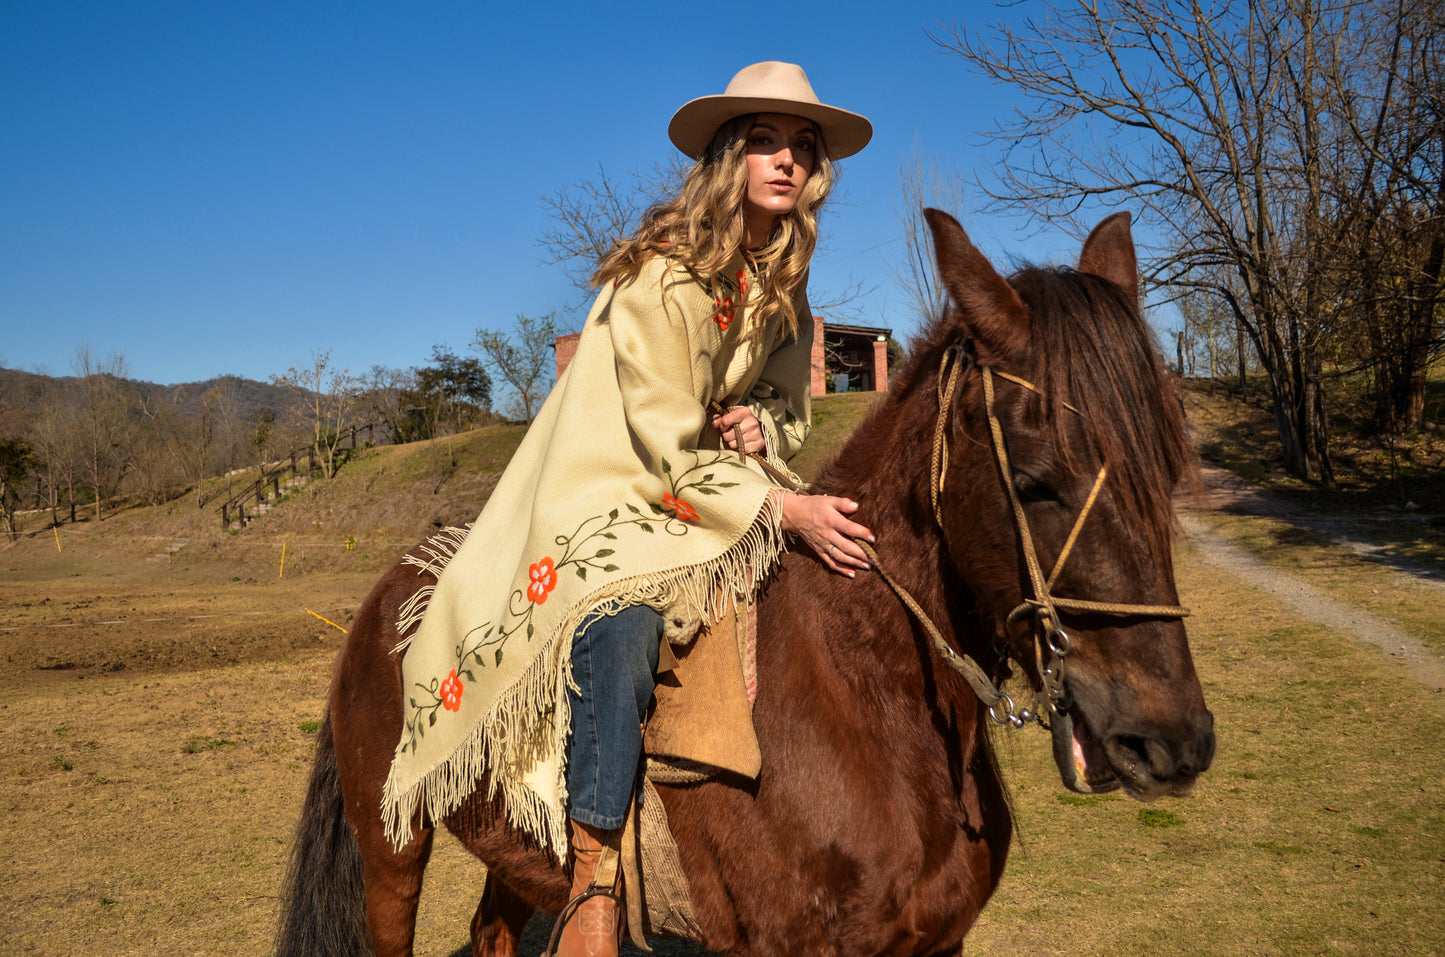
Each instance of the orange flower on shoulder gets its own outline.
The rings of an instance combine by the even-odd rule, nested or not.
[[[717,310],[714,319],[720,330],[726,331],[735,317],[735,308],[732,297],[727,298],[716,302]]]
[[[447,710],[455,712],[459,710],[464,685],[458,677],[456,670],[452,669],[441,685],[440,689],[443,707]]]
[[[689,504],[669,493],[663,493],[662,504],[664,508],[670,510],[677,518],[687,521],[696,522],[700,519],[697,511]]]
[[[527,590],[527,598],[537,604],[544,604],[548,595],[555,587],[557,583],[557,576],[553,561],[550,557],[544,557],[538,562],[530,565],[529,570],[530,583]]]
[[[746,299],[749,286],[747,281],[745,269],[739,269],[736,275],[736,278],[739,290],[739,299],[742,300]]]

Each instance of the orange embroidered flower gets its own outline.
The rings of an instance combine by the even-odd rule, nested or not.
[[[550,557],[545,557],[538,562],[530,565],[529,570],[530,583],[527,590],[527,598],[537,604],[544,604],[548,595],[555,587],[557,583],[557,576],[553,562]]]
[[[669,493],[664,493],[662,500],[663,507],[673,512],[676,517],[683,520],[695,522],[699,520],[699,515],[691,505]]]
[[[459,710],[460,702],[464,687],[455,669],[452,669],[440,687],[443,707],[448,710],[454,712]]]
[[[717,309],[714,319],[720,330],[726,331],[730,325],[735,315],[735,309],[732,298],[731,297],[715,302]]]
[[[749,286],[748,286],[745,269],[740,269],[736,275],[739,292],[739,300],[741,301],[746,299]]]

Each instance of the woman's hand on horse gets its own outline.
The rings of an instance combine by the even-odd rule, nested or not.
[[[749,453],[765,451],[765,441],[762,427],[752,410],[744,406],[739,406],[713,418],[712,423],[722,434],[728,449],[738,450],[737,429],[741,428],[743,443],[743,451]]]
[[[852,578],[857,570],[868,570],[870,565],[865,553],[854,539],[863,539],[871,544],[876,540],[870,529],[848,518],[859,509],[858,503],[845,498],[788,492],[783,497],[783,531],[795,534],[807,543],[830,569]]]

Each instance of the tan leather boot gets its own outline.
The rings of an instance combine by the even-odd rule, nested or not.
[[[602,875],[603,883],[596,886],[598,866],[605,846],[614,833],[601,830],[572,819],[569,823],[571,839],[572,881],[570,894],[573,902],[590,891],[611,890],[617,898],[605,893],[595,893],[579,904],[569,903],[570,916],[564,911],[564,920],[555,949],[555,957],[617,957],[622,932],[623,912],[620,905],[621,899],[620,867],[612,867],[612,876]]]

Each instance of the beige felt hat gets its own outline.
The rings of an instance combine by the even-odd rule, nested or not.
[[[668,127],[669,138],[680,150],[693,159],[700,159],[722,123],[739,116],[754,113],[777,113],[801,116],[816,123],[821,131],[828,157],[837,159],[857,153],[867,145],[872,135],[872,125],[868,119],[859,114],[823,104],[819,101],[801,67],[790,63],[767,61],[745,67],[734,76],[722,95],[704,96],[688,102],[675,113]]]

